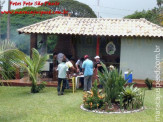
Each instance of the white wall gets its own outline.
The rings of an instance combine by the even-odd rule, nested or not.
[[[136,38],[132,37],[128,38],[126,37],[122,37],[121,42],[121,47],[120,64],[120,68],[123,72],[127,70],[128,69],[133,70],[133,79],[139,79],[143,80],[147,78],[147,77],[151,79],[155,80],[155,76],[156,76],[154,72],[155,71],[156,55],[157,53],[154,52],[156,48],[156,46],[157,44],[160,48],[160,59],[163,59],[163,39],[159,38],[145,38],[138,37],[140,38],[134,37]]]

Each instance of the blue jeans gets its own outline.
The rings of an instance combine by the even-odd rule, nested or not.
[[[70,87],[69,86],[69,82],[66,78],[66,88],[69,89]]]

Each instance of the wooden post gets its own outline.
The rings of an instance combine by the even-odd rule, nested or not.
[[[53,55],[53,81],[57,81],[57,70],[56,72],[57,66],[57,55]]]
[[[31,34],[30,39],[30,57],[32,54],[32,48],[37,48],[37,34]]]
[[[100,44],[100,38],[101,37],[97,36],[97,40],[96,49],[96,55],[99,56],[99,52],[100,48],[99,50],[100,46],[99,48]]]
[[[16,72],[15,77],[16,79],[20,79],[20,68],[18,67],[16,67]]]
[[[47,54],[47,36],[48,35],[44,34],[42,36],[42,41],[43,47],[42,45],[41,52],[40,51],[41,55],[43,55]]]

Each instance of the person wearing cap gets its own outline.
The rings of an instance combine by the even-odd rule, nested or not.
[[[101,73],[103,70],[103,68],[101,64],[100,58],[101,57],[98,56],[94,57],[95,61],[95,63],[94,68],[99,70]]]
[[[90,60],[88,55],[85,55],[84,57],[85,61],[83,62],[82,67],[84,71],[84,91],[90,91],[92,86],[92,82],[93,70],[93,62]]]

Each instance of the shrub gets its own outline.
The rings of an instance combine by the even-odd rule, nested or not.
[[[153,85],[153,81],[147,78],[146,80],[145,78],[145,83],[147,86],[149,90],[151,90]]]
[[[143,95],[142,91],[138,88],[137,87],[133,87],[134,84],[131,85],[129,85],[125,87],[123,87],[123,91],[120,93],[119,98],[120,108],[131,110],[132,109],[138,109],[143,106],[144,102],[145,91]]]
[[[97,85],[97,81],[95,81],[92,88],[90,92],[85,92],[83,98],[84,107],[91,110],[98,109],[102,107],[103,105],[103,101],[104,97],[98,89]]]
[[[110,105],[112,104],[110,103],[115,103],[116,101],[117,98],[118,100],[119,95],[122,91],[123,90],[123,86],[127,83],[127,80],[124,80],[124,77],[122,76],[122,72],[119,73],[117,69],[115,69],[109,72],[108,71],[105,65],[102,62],[102,65],[103,69],[104,69],[102,73],[98,71],[99,80],[102,85],[103,85],[103,89],[105,94],[105,102],[106,102]]]
[[[31,93],[38,93],[45,88],[46,82],[42,82],[42,83],[38,85],[33,85],[32,83]]]

